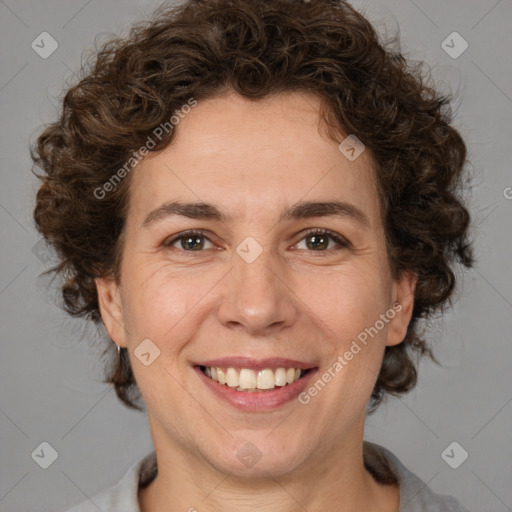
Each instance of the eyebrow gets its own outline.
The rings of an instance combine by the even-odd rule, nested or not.
[[[299,202],[284,210],[280,215],[279,222],[318,217],[334,216],[351,219],[363,227],[369,227],[370,223],[369,218],[362,211],[352,204],[343,201],[313,202]],[[224,210],[210,204],[200,202],[192,203],[185,203],[177,201],[165,203],[150,212],[145,218],[142,224],[142,228],[146,228],[168,217],[176,215],[194,219],[216,221],[227,223],[232,220],[232,216],[228,215]]]

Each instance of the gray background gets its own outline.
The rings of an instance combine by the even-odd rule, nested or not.
[[[82,49],[92,49],[97,33],[124,33],[131,22],[146,17],[158,2],[79,0],[6,0],[0,2],[0,37],[2,52],[0,94],[2,126],[0,208],[1,243],[0,298],[1,317],[0,400],[0,510],[7,512],[61,510],[115,483],[136,460],[153,449],[145,414],[132,412],[119,403],[112,390],[101,384],[102,368],[93,344],[97,332],[80,321],[68,319],[54,304],[55,291],[45,289],[49,280],[36,278],[48,265],[48,256],[39,244],[31,217],[37,182],[31,173],[27,142],[34,139],[43,123],[55,119],[60,91],[80,65]],[[510,165],[512,109],[511,0],[387,0],[376,2],[353,1],[354,5],[365,12],[381,31],[400,29],[403,48],[409,58],[428,61],[437,80],[458,91],[456,124],[468,143],[473,183],[471,202],[474,218],[478,267],[464,276],[460,300],[443,321],[434,324],[431,337],[443,367],[422,363],[419,386],[403,399],[392,399],[368,420],[366,438],[386,446],[437,492],[453,494],[471,511],[502,512],[512,510],[512,445],[509,432],[512,424],[511,356],[512,300],[511,244],[512,176]],[[51,56],[44,60],[31,47],[31,43],[46,30],[60,45]],[[42,469],[30,455],[45,440],[58,452],[58,459],[47,469]],[[455,30],[470,44],[460,58],[451,58],[440,45]],[[454,440],[470,454],[466,461],[453,470],[440,455]],[[462,452],[457,446],[451,459],[457,461]]]

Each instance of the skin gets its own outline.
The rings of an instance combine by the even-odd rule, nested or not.
[[[363,467],[362,448],[366,409],[382,360],[385,347],[401,343],[412,315],[416,278],[406,272],[397,280],[391,276],[371,158],[367,150],[352,163],[338,150],[338,143],[326,137],[318,118],[319,100],[315,95],[291,93],[254,102],[231,93],[199,103],[179,124],[175,141],[161,152],[151,154],[133,170],[119,284],[108,278],[96,280],[103,321],[113,341],[128,350],[136,379],[146,404],[159,469],[158,476],[148,488],[138,491],[141,511],[185,511],[194,506],[198,511],[301,511],[335,510],[397,512],[399,503],[399,487],[379,485]],[[271,412],[244,412],[216,397],[196,375],[192,363],[211,358],[242,355],[257,358],[278,356],[314,362],[321,376],[348,349],[354,339],[398,301],[403,309],[305,406],[293,400]],[[325,216],[278,222],[282,210],[300,201],[329,201],[344,200],[362,211],[369,221],[366,226],[347,216]],[[143,228],[145,216],[163,203],[174,200],[211,203],[234,217],[228,223],[171,215]],[[350,247],[339,246],[333,239],[320,248],[312,247],[312,238],[303,232],[309,228],[328,229],[348,239]],[[205,229],[202,249],[186,251],[179,239],[167,247],[163,245],[187,229]],[[161,350],[160,356],[146,367],[132,353],[147,337]],[[250,235],[263,247],[263,253],[249,265],[235,250]],[[238,459],[237,452],[249,441],[261,451],[261,459],[249,469]]]

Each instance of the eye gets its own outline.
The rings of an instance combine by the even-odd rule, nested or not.
[[[351,243],[339,234],[324,229],[314,228],[307,231],[297,245],[299,245],[304,239],[306,242],[306,250],[310,250],[314,252],[326,252],[326,250],[333,249],[330,245],[331,241],[340,248],[351,248]],[[205,235],[203,231],[199,230],[190,230],[179,234],[170,240],[161,244],[165,247],[181,250],[188,252],[199,252],[203,249],[214,248],[213,243]],[[205,247],[205,243],[211,244],[211,247]],[[179,247],[175,246],[179,243]]]
[[[307,231],[305,235],[300,241],[299,244],[304,240],[306,241],[306,248],[315,252],[324,252],[333,247],[329,247],[329,242],[334,241],[338,246],[338,248],[347,248],[351,247],[351,243],[339,234],[324,229],[314,228]]]
[[[172,247],[177,249],[181,249],[190,252],[198,252],[205,248],[205,241],[213,245],[211,241],[206,237],[202,231],[197,231],[191,230],[181,233],[175,237],[171,240],[164,242],[164,247]],[[174,247],[174,245],[180,241],[180,247]]]

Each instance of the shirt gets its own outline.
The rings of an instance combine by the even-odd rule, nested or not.
[[[365,441],[363,446],[364,462],[366,468],[378,482],[385,484],[398,483],[400,491],[400,512],[470,512],[458,503],[452,496],[436,494],[418,477],[407,469],[394,454],[381,446]],[[67,510],[67,512],[120,512],[140,512],[138,501],[138,488],[146,486],[155,478],[157,473],[156,454],[152,452],[135,462],[118,483],[87,500]]]

